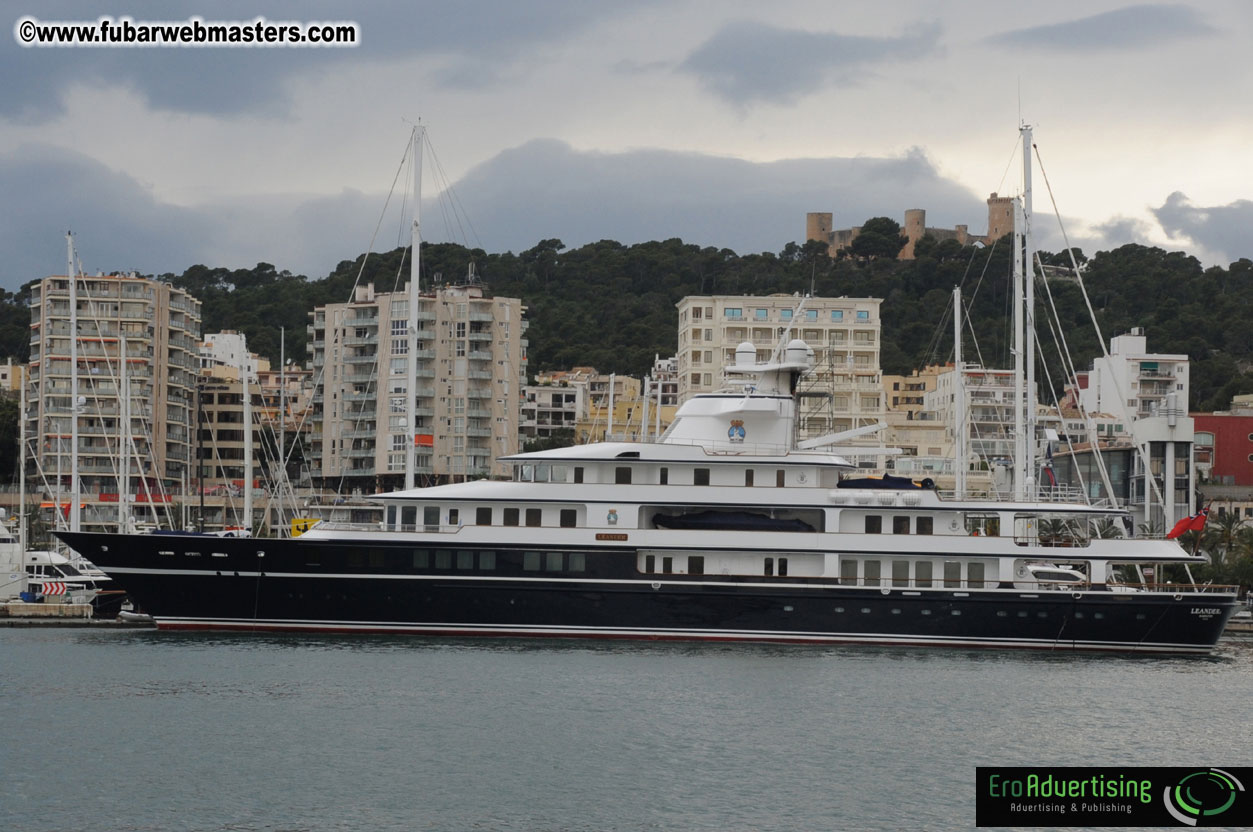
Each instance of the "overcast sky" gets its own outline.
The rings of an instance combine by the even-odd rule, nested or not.
[[[409,234],[399,210],[382,211],[405,151],[410,122],[422,118],[435,154],[424,162],[424,237],[517,252],[553,236],[572,246],[607,238],[627,243],[672,237],[740,252],[775,251],[804,237],[806,212],[832,211],[837,229],[923,207],[932,226],[987,230],[986,197],[1021,191],[1017,125],[1031,124],[1066,231],[1090,253],[1134,240],[1188,251],[1211,265],[1253,256],[1253,118],[1246,93],[1253,85],[1253,6],[1244,0],[1148,4],[1063,0],[1047,3],[963,2],[586,2],[582,0],[462,0],[458,2],[248,2],[107,4],[46,1],[7,5],[10,28],[0,54],[0,288],[65,270],[64,232],[73,229],[85,269],[180,273],[193,264],[247,268],[260,261],[316,278],[367,249],[382,216],[376,250],[388,250]],[[95,21],[101,14],[144,20],[349,20],[360,24],[360,45],[352,49],[26,48],[16,40],[18,18]],[[1034,196],[1041,248],[1062,247],[1044,178],[1037,168]],[[452,184],[459,222],[435,198],[438,186]]]

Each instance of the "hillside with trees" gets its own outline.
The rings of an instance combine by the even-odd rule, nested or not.
[[[951,357],[951,289],[961,284],[976,339],[966,338],[966,356],[993,367],[1013,366],[1009,350],[1010,252],[1005,240],[984,249],[923,237],[911,262],[894,259],[901,241],[895,221],[880,217],[866,223],[876,232],[845,256],[830,258],[822,244],[788,244],[782,251],[744,254],[669,239],[627,246],[609,239],[572,249],[551,238],[521,253],[490,253],[453,244],[423,244],[423,283],[462,282],[471,267],[492,294],[521,298],[527,307],[530,370],[585,365],[638,376],[649,371],[654,355],[670,356],[676,351],[677,301],[688,294],[784,294],[883,298],[881,363],[885,372],[900,373]],[[1087,288],[1105,339],[1143,325],[1152,352],[1187,354],[1191,360],[1192,410],[1224,409],[1234,394],[1253,392],[1253,261],[1242,259],[1225,267],[1205,268],[1189,254],[1130,244],[1094,256],[1085,266]],[[409,279],[408,251],[397,249],[340,263],[325,277],[313,280],[260,262],[254,269],[231,270],[196,264],[181,274],[159,276],[201,299],[204,333],[228,329],[245,332],[250,348],[278,363],[281,327],[286,329],[286,356],[304,363],[308,314],[316,305],[347,300],[356,281],[373,282],[378,292],[395,290]],[[1058,389],[1064,377],[1047,320],[1047,293],[1051,293],[1072,355],[1082,370],[1100,350],[1078,284],[1066,275],[1038,281],[1040,352]],[[16,293],[0,293],[0,353],[25,361],[29,343],[29,285]],[[1068,256],[1041,253],[1046,265],[1069,265]]]

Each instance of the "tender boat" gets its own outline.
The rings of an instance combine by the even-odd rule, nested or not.
[[[1170,540],[1101,538],[1089,533],[1093,523],[1118,512],[1074,503],[943,499],[932,484],[865,478],[837,452],[842,435],[795,443],[795,383],[814,361],[803,341],[792,341],[762,364],[751,344],[742,344],[727,374],[738,382],[731,390],[692,397],[656,443],[605,443],[512,455],[513,481],[476,481],[379,494],[384,520],[368,525],[323,522],[291,540],[57,532],[66,543],[121,581],[160,629],[329,632],[962,646],[1195,653],[1211,651],[1237,606],[1235,588],[1194,584],[1187,566],[1201,561]],[[1039,534],[1044,521],[1064,521],[1067,534]]]

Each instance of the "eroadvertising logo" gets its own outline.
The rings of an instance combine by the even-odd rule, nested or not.
[[[1253,805],[1243,786],[1253,773],[1250,767],[1195,768],[1181,767],[1016,767],[1002,768],[980,767],[976,769],[976,825],[982,827],[1012,826],[1021,827],[1107,826],[1112,827],[1187,826],[1196,827],[1253,827]]]

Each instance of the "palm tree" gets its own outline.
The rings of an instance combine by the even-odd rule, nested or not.
[[[1235,544],[1244,522],[1236,511],[1221,513],[1207,521],[1206,527],[1203,531],[1201,545],[1211,557],[1211,561],[1217,566],[1225,563]]]

